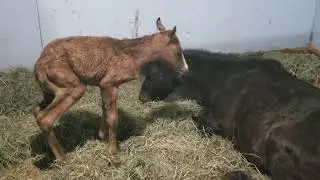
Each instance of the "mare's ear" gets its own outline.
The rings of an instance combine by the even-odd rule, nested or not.
[[[160,17],[158,17],[156,23],[156,25],[158,29],[160,32],[165,31],[166,28],[164,27],[161,21]]]

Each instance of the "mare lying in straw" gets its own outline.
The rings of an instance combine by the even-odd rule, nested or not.
[[[190,70],[181,78],[177,78],[171,67],[160,61],[154,61],[145,65],[142,69],[146,76],[141,89],[140,100],[144,102],[159,99],[173,100],[185,97],[195,99],[207,109],[203,116],[193,118],[198,124],[209,132],[220,135],[234,141],[235,149],[239,150],[249,161],[253,163],[262,171],[270,175],[273,180],[299,179],[312,180],[320,179],[320,90],[306,82],[295,77],[285,70],[283,66],[275,60],[258,57],[243,59],[233,55],[227,55],[198,50],[184,50]]]

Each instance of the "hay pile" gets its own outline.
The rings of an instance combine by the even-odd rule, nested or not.
[[[55,130],[60,141],[68,154],[68,160],[64,162],[52,162],[53,156],[37,126],[31,111],[39,93],[31,72],[23,68],[18,68],[5,73],[0,73],[0,179],[221,179],[225,173],[235,170],[244,170],[254,179],[266,179],[237,152],[232,148],[232,144],[220,137],[205,137],[193,124],[191,117],[198,114],[201,109],[194,101],[187,100],[169,103],[161,102],[153,102],[142,105],[137,99],[140,84],[136,81],[121,86],[118,98],[120,119],[119,130],[120,147],[121,153],[117,156],[112,156],[108,153],[106,144],[97,139],[97,134],[101,113],[101,103],[100,94],[97,88],[90,88],[84,97],[55,124]],[[263,56],[270,56],[280,60],[287,68],[297,74],[299,78],[305,79],[318,86],[317,77],[319,70],[320,59],[312,55],[306,54],[287,54],[276,52],[263,53]]]

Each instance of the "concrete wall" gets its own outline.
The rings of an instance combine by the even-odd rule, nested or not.
[[[39,32],[39,28],[37,18],[37,12],[36,5],[35,1],[27,0],[12,0],[8,1],[2,0],[0,3],[0,69],[5,68],[12,65],[28,65],[32,64],[33,60],[37,57],[41,49]]]
[[[319,49],[320,45],[320,1],[318,1],[316,2],[315,11],[314,23],[313,34],[313,44],[317,46]]]
[[[135,15],[136,10],[139,10],[139,36],[156,32],[155,21],[159,15],[162,19],[164,24],[170,29],[176,24],[179,37],[184,48],[205,48],[213,51],[236,52],[252,51],[262,49],[273,49],[302,46],[308,42],[312,27],[314,14],[315,0],[267,0],[214,0],[201,0],[197,1],[187,0],[165,0],[159,1],[137,0],[133,3],[128,0],[117,1],[105,0],[96,0],[92,1],[82,0],[40,0],[39,5],[40,21],[42,32],[43,44],[55,38],[70,35],[108,35],[120,38],[130,37],[135,26],[131,22]],[[39,31],[37,27],[37,18],[34,3],[21,0],[2,1],[0,8],[0,24],[8,23],[5,29],[0,28],[0,33],[6,41],[0,40],[0,67],[19,64],[32,65],[40,52]],[[16,28],[20,29],[17,36]],[[15,23],[10,21],[15,18]],[[9,42],[10,46],[5,45]],[[11,17],[9,23],[8,17]]]

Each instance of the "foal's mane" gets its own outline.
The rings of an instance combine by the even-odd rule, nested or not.
[[[140,45],[147,44],[145,43],[151,42],[152,38],[156,35],[154,34],[150,35],[148,35],[136,38],[131,39],[127,38],[121,39],[118,41],[118,44],[119,48],[124,49],[130,49],[135,48]]]

